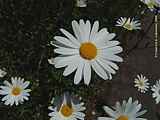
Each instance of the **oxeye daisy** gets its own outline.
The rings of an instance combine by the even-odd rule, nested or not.
[[[0,78],[3,78],[7,73],[7,72],[1,69],[0,70]]]
[[[57,100],[60,102],[55,103],[55,106],[50,106],[49,109],[50,110],[53,112],[49,113],[49,115],[51,118],[51,120],[84,120],[85,114],[82,112],[85,110],[84,103],[83,103],[79,101],[74,100],[71,96],[66,96],[66,94],[63,94],[65,95],[61,97],[62,99]]]
[[[107,106],[104,106],[104,108],[105,112],[110,116],[108,117],[99,117],[98,120],[148,120],[144,118],[139,118],[139,117],[147,112],[146,110],[140,111],[142,107],[142,105],[137,102],[139,101],[134,101],[133,103],[132,98],[129,98],[127,102],[125,99],[121,105],[118,101],[115,106],[116,107],[112,107],[114,108],[112,109]]]
[[[120,17],[116,22],[116,25],[114,26],[119,26],[131,31],[134,30],[142,29],[141,28],[141,22],[140,24],[139,20],[135,20],[133,17],[133,19],[124,17]]]
[[[155,85],[154,84],[151,90],[153,91],[152,95],[153,99],[154,97],[157,105],[160,101],[160,80],[158,80]]]
[[[76,0],[76,6],[79,7],[87,7],[87,0]]]
[[[144,76],[141,74],[142,75],[137,75],[137,79],[136,77],[134,83],[135,83],[135,87],[136,87],[139,89],[137,90],[143,93],[146,93],[144,92],[148,91],[149,86],[148,79]]]
[[[5,97],[1,98],[3,99],[1,100],[6,102],[3,104],[8,105],[10,105],[11,106],[15,104],[15,105],[19,105],[19,103],[23,103],[25,99],[26,100],[30,99],[28,97],[30,96],[29,92],[32,90],[28,89],[25,89],[29,86],[30,82],[29,81],[25,81],[24,83],[24,79],[19,77],[12,77],[11,79],[11,83],[7,82],[9,81],[4,81],[4,86],[0,86],[1,90],[0,88],[0,95],[2,95]]]
[[[116,72],[119,68],[115,63],[116,62],[122,62],[123,60],[122,58],[117,55],[117,54],[122,52],[122,47],[119,46],[119,42],[115,40],[111,40],[115,37],[115,33],[109,33],[107,29],[108,28],[104,28],[100,30],[99,31],[99,22],[95,21],[92,28],[91,27],[90,21],[87,20],[86,23],[82,20],[79,21],[79,24],[76,20],[72,21],[72,26],[75,36],[74,36],[67,31],[63,29],[59,30],[67,37],[56,36],[53,38],[57,41],[50,43],[53,45],[57,47],[54,51],[56,53],[60,54],[60,56],[56,57],[54,63],[55,61],[55,67],[58,68],[66,67],[63,74],[65,77],[75,71],[74,82],[76,84],[80,83],[80,82],[84,77],[84,83],[88,85],[90,83],[91,77],[91,68],[102,78],[105,80],[108,79],[112,79],[112,74],[115,74]]]

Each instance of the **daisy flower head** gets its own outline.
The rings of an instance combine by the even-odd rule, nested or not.
[[[115,108],[114,106],[113,109],[109,108],[108,106],[104,106],[104,108],[105,112],[110,116],[108,117],[99,117],[98,120],[148,120],[144,118],[139,118],[139,117],[147,112],[146,110],[141,111],[142,105],[138,103],[138,99],[137,101],[132,101],[132,98],[130,97],[127,102],[125,99],[122,103],[121,105],[119,102],[116,102]]]
[[[5,105],[9,105],[11,106],[15,104],[15,105],[19,105],[19,103],[23,103],[25,99],[26,100],[30,99],[28,97],[30,96],[29,92],[32,90],[26,88],[29,86],[30,82],[28,81],[24,81],[24,79],[19,77],[12,77],[11,79],[11,83],[7,82],[9,81],[4,81],[4,86],[0,86],[0,95],[1,95],[5,96],[2,98],[2,102],[3,100]]]
[[[74,36],[64,29],[60,29],[60,31],[67,37],[57,36],[53,38],[57,41],[53,44],[53,41],[52,44],[57,47],[54,51],[56,53],[61,55],[57,57],[54,59],[55,65],[56,68],[60,68],[65,67],[65,69],[63,73],[64,77],[76,71],[75,73],[74,80],[74,84],[79,84],[82,79],[84,78],[84,84],[89,85],[91,78],[91,68],[102,78],[105,80],[110,79],[112,79],[112,74],[115,74],[116,72],[119,68],[116,64],[115,62],[122,62],[123,60],[122,58],[117,55],[118,54],[122,52],[122,47],[119,46],[119,42],[115,40],[111,40],[115,37],[115,33],[109,33],[107,29],[108,28],[104,28],[100,30],[99,31],[99,22],[95,21],[92,28],[91,29],[91,24],[89,20],[85,21],[81,19],[78,24],[77,20],[72,21],[72,26],[75,36]]]
[[[139,20],[135,20],[133,17],[133,19],[124,17],[120,17],[116,22],[116,23],[115,27],[116,26],[122,27],[130,31],[134,30],[138,30],[141,29],[141,22],[140,24]]]
[[[7,73],[7,72],[1,69],[0,70],[0,78],[3,78]]]
[[[58,101],[54,106],[50,106],[49,109],[50,110],[53,112],[49,113],[50,118],[51,116],[50,120],[84,120],[85,114],[83,113],[86,108],[84,107],[84,103],[79,101],[74,100],[71,96],[67,96],[65,93]]]
[[[157,105],[160,101],[160,80],[158,80],[155,85],[154,84],[151,90],[153,91],[152,95],[153,99],[154,97]]]
[[[143,93],[146,93],[144,92],[148,91],[149,86],[148,79],[144,76],[141,74],[142,75],[137,75],[137,79],[136,77],[134,83],[135,83],[135,87],[136,87],[139,89],[137,90]]]
[[[87,7],[87,0],[76,0],[76,6],[79,7]]]

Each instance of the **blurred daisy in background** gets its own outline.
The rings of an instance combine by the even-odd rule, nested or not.
[[[104,106],[104,108],[105,112],[111,117],[99,117],[98,120],[148,120],[144,118],[139,118],[139,117],[147,112],[146,110],[140,111],[142,107],[142,105],[138,103],[138,100],[134,101],[132,101],[132,98],[128,98],[130,99],[127,102],[125,99],[121,105],[118,101],[115,106],[116,107],[112,107],[114,108],[112,109],[107,106]]]
[[[141,22],[140,24],[139,20],[135,20],[133,17],[133,19],[124,17],[120,17],[116,22],[116,23],[115,27],[116,26],[122,27],[130,31],[134,30],[138,30],[141,29]]]
[[[149,86],[148,79],[144,76],[141,74],[142,75],[137,75],[137,79],[136,77],[134,83],[135,83],[135,87],[136,87],[139,89],[137,90],[143,93],[146,93],[144,92],[148,91]]]
[[[84,84],[89,85],[91,78],[91,68],[102,78],[105,80],[110,79],[112,79],[112,74],[116,74],[116,70],[120,69],[119,68],[115,63],[116,62],[122,62],[123,60],[122,58],[115,54],[118,54],[122,52],[122,47],[119,46],[119,42],[115,40],[111,40],[115,37],[115,33],[109,33],[106,27],[100,30],[99,29],[99,22],[95,21],[92,28],[91,29],[91,24],[89,20],[85,21],[81,19],[78,24],[77,20],[72,21],[72,26],[75,36],[74,36],[64,29],[60,29],[60,31],[67,37],[57,36],[53,38],[57,41],[53,41],[52,44],[53,45],[57,47],[54,51],[56,53],[61,55],[59,56],[54,59],[55,67],[58,68],[66,67],[64,71],[63,75],[66,76],[76,71],[74,78],[74,82],[75,84],[79,84],[82,79],[84,78]]]
[[[80,100],[76,100],[69,95],[64,94],[62,97],[57,100],[59,102],[55,103],[54,102],[54,106],[50,106],[49,109],[50,110],[53,112],[49,113],[50,118],[51,116],[50,120],[84,120],[85,114],[83,113],[86,108],[84,107],[84,103],[79,101]],[[57,101],[55,100],[54,100],[55,102]]]
[[[76,0],[76,6],[79,7],[87,7],[87,0]]]
[[[30,82],[28,81],[24,81],[24,79],[19,77],[12,77],[11,79],[11,83],[7,82],[9,81],[4,81],[4,86],[0,86],[0,95],[2,95],[5,97],[1,98],[3,99],[1,100],[6,102],[3,104],[8,105],[10,105],[11,106],[15,104],[15,105],[19,105],[19,103],[23,103],[25,99],[26,100],[30,99],[28,97],[30,96],[29,92],[32,90],[28,89],[25,89],[29,86]]]
[[[147,5],[147,6],[152,12],[156,13],[160,13],[160,0],[141,0],[141,2],[142,2]]]
[[[2,69],[0,69],[0,78],[2,78],[8,73]]]
[[[154,84],[151,90],[153,91],[152,95],[153,99],[154,97],[157,105],[160,101],[160,80],[158,80],[155,85]]]

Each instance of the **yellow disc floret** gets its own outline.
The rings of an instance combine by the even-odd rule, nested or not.
[[[67,105],[62,105],[61,109],[60,110],[61,114],[65,117],[68,117],[72,115],[73,111],[73,109]]]
[[[21,94],[21,88],[19,87],[13,87],[12,91],[12,95],[17,96]]]
[[[79,50],[80,52],[81,57],[83,57],[85,59],[90,60],[94,59],[97,55],[97,48],[96,47],[93,43],[89,42],[85,42],[87,43],[82,43]]]

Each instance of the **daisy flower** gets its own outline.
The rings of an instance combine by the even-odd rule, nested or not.
[[[142,75],[137,75],[137,79],[136,77],[134,83],[135,83],[135,87],[136,87],[139,89],[137,90],[143,93],[146,93],[144,92],[148,91],[149,86],[148,79],[144,76],[141,74]]]
[[[76,0],[76,6],[79,7],[87,7],[87,0]]]
[[[29,86],[30,82],[29,81],[25,81],[24,83],[24,79],[19,77],[12,77],[11,79],[11,83],[7,82],[9,81],[4,81],[4,86],[0,86],[0,95],[2,95],[5,97],[1,98],[3,99],[1,100],[6,102],[3,104],[7,105],[11,105],[10,106],[14,105],[15,102],[15,105],[19,105],[19,103],[23,103],[25,101],[23,100],[28,100],[28,96],[30,96],[30,94],[28,92],[32,91],[29,89],[25,89]]]
[[[87,20],[86,23],[82,20],[79,21],[79,24],[76,20],[72,21],[72,26],[75,36],[74,36],[64,29],[60,29],[60,31],[67,37],[55,36],[54,38],[56,41],[54,45],[52,41],[52,45],[56,46],[57,48],[53,51],[56,53],[60,54],[60,56],[56,57],[54,63],[55,61],[55,66],[56,68],[60,68],[65,67],[65,69],[63,75],[66,76],[70,74],[75,71],[74,82],[75,84],[79,84],[82,79],[84,78],[84,83],[88,85],[89,85],[91,78],[91,68],[102,78],[105,80],[108,79],[112,79],[112,74],[115,74],[116,72],[119,68],[115,63],[116,62],[122,62],[123,60],[122,58],[116,55],[117,54],[122,52],[122,47],[119,46],[119,42],[115,40],[111,40],[115,37],[115,33],[109,33],[107,29],[108,28],[104,28],[99,31],[98,32],[99,26],[99,22],[95,21],[92,28],[91,27],[90,21]]]
[[[49,116],[52,118],[49,120],[84,120],[85,114],[82,112],[85,110],[84,103],[80,103],[78,100],[78,102],[73,99],[72,97],[68,96],[67,97],[65,93],[64,96],[61,97],[62,99],[62,102],[60,102],[56,105],[54,107],[52,106],[49,107],[49,111],[50,110],[53,112],[49,113]],[[59,100],[57,101],[61,101],[61,99]]]
[[[131,31],[134,30],[142,29],[141,28],[141,22],[140,24],[139,20],[135,20],[133,17],[133,19],[124,17],[120,17],[116,22],[116,25],[114,26],[119,26]]]
[[[157,105],[160,101],[160,80],[158,81],[157,81],[155,85],[154,84],[151,90],[153,91],[152,95],[153,99],[154,97]]]
[[[0,70],[0,78],[3,78],[7,73],[7,72],[1,69]]]
[[[133,103],[132,98],[128,98],[130,99],[127,102],[125,99],[121,105],[118,101],[115,106],[116,107],[112,107],[114,108],[112,109],[107,106],[104,106],[104,108],[105,112],[111,117],[99,117],[98,120],[148,120],[144,118],[139,118],[139,117],[147,112],[146,110],[140,111],[142,107],[142,105],[138,103],[138,100],[134,102]]]

